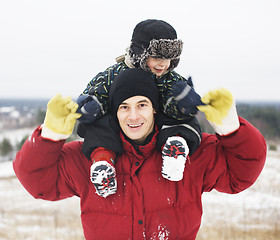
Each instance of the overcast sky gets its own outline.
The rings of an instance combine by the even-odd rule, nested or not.
[[[115,63],[115,57],[123,54],[130,41],[133,29],[138,22],[150,18],[162,19],[170,23],[176,30],[179,38],[183,40],[184,47],[180,63],[176,70],[185,77],[192,76],[197,91],[201,96],[209,90],[221,87],[230,89],[237,100],[280,100],[280,1],[276,0],[140,0],[105,0],[101,1],[89,0],[50,0],[46,1],[36,0],[10,0],[0,2],[0,98],[50,98],[57,93],[75,98],[81,93],[93,76],[107,67]]]

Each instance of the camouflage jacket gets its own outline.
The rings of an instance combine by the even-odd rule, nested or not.
[[[109,67],[103,72],[98,73],[88,84],[86,88],[82,94],[92,95],[96,96],[102,108],[101,114],[105,114],[108,113],[109,99],[109,95],[110,87],[115,78],[120,72],[125,70],[129,68],[123,61]],[[160,101],[160,109],[163,113],[172,118],[179,120],[187,120],[193,117],[187,116],[181,113],[177,107],[177,103],[172,96],[172,84],[175,82],[182,81],[187,82],[187,80],[174,71],[172,71],[167,73],[160,77],[156,76],[156,74],[152,75],[156,82],[159,91]]]

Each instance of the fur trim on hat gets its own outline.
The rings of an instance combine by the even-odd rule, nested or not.
[[[150,45],[147,49],[143,49],[141,54],[135,54],[133,50],[133,48],[140,48],[137,46],[135,46],[132,42],[129,49],[128,54],[130,58],[130,62],[136,67],[139,67],[146,71],[151,72],[151,71],[147,65],[147,61],[149,57],[164,59],[171,59],[170,66],[168,70],[168,71],[172,71],[178,65],[180,56],[182,52],[183,47],[183,43],[182,40],[176,39],[162,39],[156,40],[154,39],[150,41]]]
[[[181,53],[182,53],[183,43],[181,40],[175,39],[174,40],[168,39],[162,39],[158,40],[152,40],[147,50],[147,51],[150,55],[152,57],[163,59],[174,59],[180,57]]]

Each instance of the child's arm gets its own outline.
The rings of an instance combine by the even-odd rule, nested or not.
[[[83,114],[79,121],[84,123],[88,123],[93,122],[97,118],[107,113],[108,113],[108,106],[109,98],[108,98],[110,86],[113,81],[114,77],[122,71],[128,67],[122,62],[112,66],[108,68],[103,72],[98,73],[88,84],[86,88],[83,92],[78,98],[77,102],[79,106],[77,112],[81,113]]]
[[[164,144],[168,137],[175,136],[179,136],[183,137],[186,141],[188,145],[190,151],[190,155],[195,152],[199,145],[201,140],[201,129],[199,123],[194,115],[196,114],[198,110],[196,106],[199,105],[203,105],[200,97],[194,90],[192,82],[190,78],[187,80],[175,72],[170,72],[166,79],[164,83],[161,84],[162,88],[158,85],[161,96],[160,100],[162,105],[164,114],[158,115],[157,120],[157,126],[161,129],[159,135],[158,139],[157,146],[160,147]]]
[[[192,118],[196,114],[198,110],[196,106],[204,104],[201,102],[201,98],[194,89],[192,81],[190,77],[187,80],[175,72],[170,72],[167,77],[166,82],[162,84],[164,86],[160,92],[161,96],[161,103],[163,110],[164,114],[165,114],[169,117],[174,118],[178,120],[188,120]]]

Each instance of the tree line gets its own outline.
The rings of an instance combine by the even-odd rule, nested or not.
[[[21,140],[14,145],[11,143],[10,139],[6,137],[1,140],[3,141],[0,141],[0,161],[7,160],[12,160],[15,156],[16,152],[20,150],[26,140],[29,136],[27,135],[25,136],[23,136]],[[26,123],[26,126],[30,127],[30,125],[37,126],[43,123],[45,116],[46,112],[44,109],[40,108],[37,111],[36,116],[34,119],[34,120],[31,124],[31,122]],[[79,139],[76,133],[76,128],[77,126],[76,125],[72,135],[65,141],[68,142]]]
[[[255,126],[264,136],[266,140],[270,140],[280,142],[280,104],[278,105],[247,104],[241,103],[243,104],[237,104],[237,110],[239,115],[247,120]],[[17,145],[13,147],[9,139],[5,138],[0,142],[0,155],[3,157],[7,157],[13,152],[18,151],[22,146],[28,136],[24,136],[21,141],[16,144]],[[213,133],[213,130],[209,124],[206,120],[204,115],[199,112],[197,117],[201,125],[202,131],[210,133]],[[42,124],[45,116],[45,111],[40,108],[37,113],[35,124]],[[73,135],[66,141],[71,141],[77,139],[76,131],[74,129]]]
[[[280,139],[280,106],[278,105],[272,105],[270,106],[266,105],[262,105],[258,106],[256,105],[242,104],[238,104],[237,108],[239,115],[243,117],[255,126],[264,136],[267,140],[274,140],[279,141]]]

